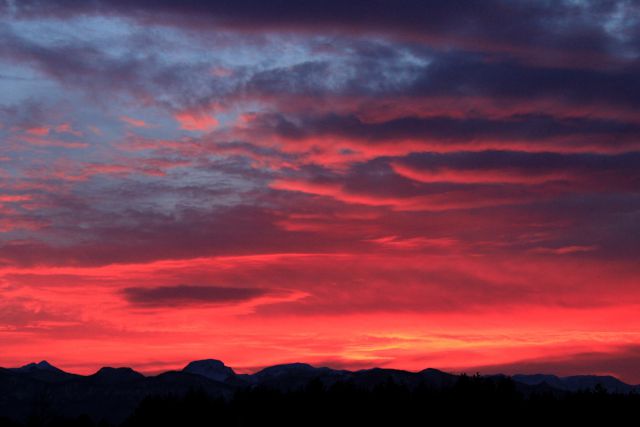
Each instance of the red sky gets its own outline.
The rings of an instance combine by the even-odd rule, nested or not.
[[[43,359],[72,372],[90,373],[102,366],[129,366],[146,373],[182,367],[191,360],[216,357],[241,372],[292,361],[354,369],[377,366],[418,370],[431,367],[458,372],[507,373],[610,374],[640,384],[640,119],[640,11],[633,2],[517,1],[454,2],[418,1],[256,1],[0,1],[0,366],[16,366]]]

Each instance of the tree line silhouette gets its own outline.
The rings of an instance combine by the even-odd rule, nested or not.
[[[254,426],[420,426],[485,424],[490,425],[531,425],[558,424],[577,425],[585,423],[607,425],[634,424],[640,407],[640,395],[635,393],[624,394],[608,392],[602,387],[576,392],[564,392],[552,389],[524,394],[510,377],[490,378],[486,377],[461,375],[451,387],[435,388],[426,384],[411,388],[391,381],[368,389],[343,381],[328,386],[316,379],[299,389],[290,391],[261,387],[240,389],[229,399],[212,397],[202,390],[194,389],[183,395],[150,396],[144,399],[121,426],[125,427],[152,426],[156,427],[173,426],[179,427]],[[74,418],[55,416],[55,408],[36,411],[23,423],[0,417],[0,427],[112,427],[105,420],[94,420],[85,414]]]

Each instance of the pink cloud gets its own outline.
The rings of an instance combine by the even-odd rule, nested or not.
[[[185,130],[203,132],[211,131],[220,124],[216,118],[205,113],[183,111],[175,114],[175,118],[179,123],[181,128]]]
[[[137,119],[131,117],[125,116],[120,116],[120,120],[121,120],[130,125],[134,127],[137,127],[144,128],[151,126],[143,120]]]
[[[524,171],[509,169],[510,168],[477,170],[459,170],[448,168],[442,168],[431,170],[413,168],[396,162],[391,164],[394,171],[400,175],[419,182],[428,183],[441,183],[446,182],[464,184],[497,184],[501,183],[520,184],[538,184],[551,181],[566,180],[570,180],[574,178],[571,174],[563,171],[555,171],[538,174],[528,174]]]
[[[546,254],[560,255],[590,252],[594,251],[598,249],[598,245],[587,245],[589,246],[581,245],[573,245],[569,246],[565,246],[556,248],[549,248],[543,247],[531,249],[535,253]]]
[[[28,128],[27,127],[26,132],[32,135],[39,136],[45,136],[49,134],[50,130],[48,127],[40,126],[38,127],[34,127]]]

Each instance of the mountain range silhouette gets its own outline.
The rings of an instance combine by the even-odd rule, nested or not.
[[[104,367],[91,375],[79,375],[63,371],[45,361],[30,364],[17,368],[0,368],[0,417],[18,420],[26,420],[34,414],[56,408],[57,413],[70,417],[85,414],[96,420],[106,420],[111,423],[121,423],[131,415],[144,399],[153,396],[181,396],[197,390],[213,398],[228,399],[240,390],[267,389],[283,392],[295,392],[315,383],[325,388],[346,382],[357,389],[370,390],[390,383],[412,391],[424,386],[437,391],[453,387],[459,380],[461,376],[430,368],[417,372],[378,368],[354,371],[317,367],[302,363],[283,364],[267,367],[253,374],[239,374],[219,360],[208,359],[190,362],[181,371],[170,371],[155,375],[144,375],[128,367]],[[551,375],[536,374],[532,375],[515,375],[510,378],[518,392],[526,396],[545,393],[558,396],[583,390],[600,390],[610,393],[627,394],[640,392],[640,386],[627,384],[611,376],[586,375],[562,377]],[[499,381],[508,377],[504,375],[482,376],[486,381]]]

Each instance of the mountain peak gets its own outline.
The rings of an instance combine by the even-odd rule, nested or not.
[[[268,367],[265,368],[255,374],[259,377],[277,377],[285,375],[311,374],[316,372],[328,370],[328,368],[317,368],[305,363],[296,362],[296,363],[281,364]]]
[[[216,381],[223,382],[236,376],[235,372],[229,367],[225,365],[222,361],[214,359],[206,359],[204,360],[192,361],[181,371],[202,376]]]
[[[126,367],[115,368],[111,367],[104,367],[99,369],[99,371],[89,377],[105,383],[118,383],[135,381],[141,379],[146,378],[142,374],[130,368]]]
[[[18,368],[12,369],[16,372],[30,372],[39,371],[58,372],[62,372],[60,369],[55,367],[45,360],[35,363],[33,362]]]

